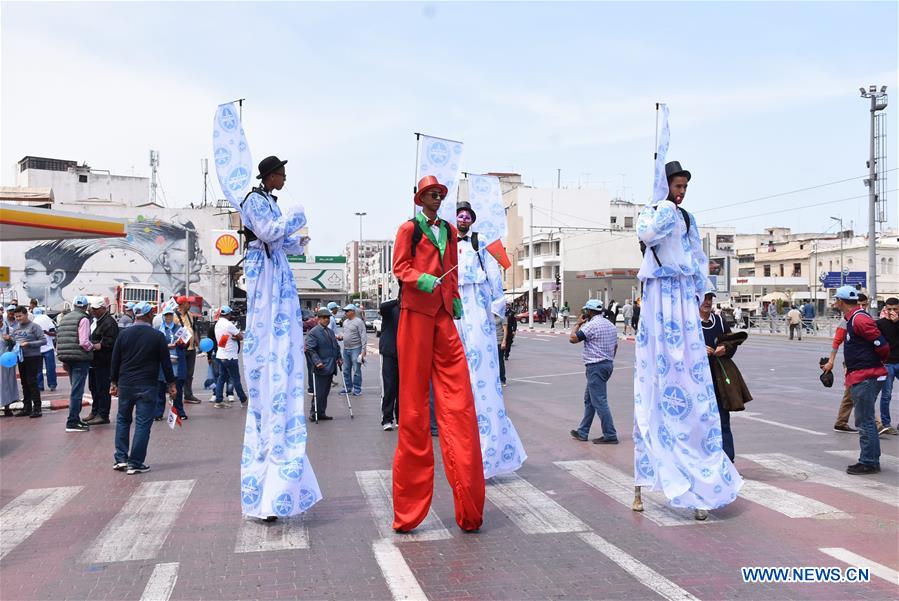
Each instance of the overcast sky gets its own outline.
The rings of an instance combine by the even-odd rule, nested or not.
[[[655,101],[670,103],[673,158],[695,174],[686,201],[700,222],[734,226],[744,233],[781,225],[804,231],[829,229],[831,214],[866,230],[867,206],[862,183],[868,151],[868,112],[857,87],[878,84],[897,92],[897,6],[896,2],[620,3],[3,3],[2,8],[2,172],[2,184],[13,185],[16,161],[26,154],[76,160],[114,173],[148,175],[148,149],[161,152],[160,178],[169,207],[202,200],[201,158],[211,158],[212,118],[217,104],[244,97],[244,124],[255,162],[271,153],[290,160],[283,202],[305,205],[315,254],[336,254],[359,233],[355,211],[366,211],[364,237],[390,237],[409,212],[417,131],[465,141],[464,171],[517,171],[529,185],[551,186],[560,167],[564,185],[604,186],[611,194],[642,202],[650,195]],[[747,200],[855,177],[849,182],[759,202]],[[899,165],[899,135],[890,144],[890,165]],[[897,226],[896,193],[891,194],[890,222]],[[890,189],[899,187],[899,171],[892,171]]]

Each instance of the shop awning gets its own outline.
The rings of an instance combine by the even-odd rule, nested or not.
[[[98,217],[87,214],[68,212],[0,203],[0,241],[14,241],[106,238],[115,237],[126,237],[126,219]]]

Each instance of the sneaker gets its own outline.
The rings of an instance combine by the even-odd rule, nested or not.
[[[893,435],[899,435],[899,430],[898,430],[894,427],[889,426],[887,431],[886,434]]]
[[[362,393],[360,392],[353,392],[352,395],[357,397],[362,395]]]
[[[68,426],[67,424],[65,431],[68,432],[88,432],[91,428],[87,425],[80,422],[73,426]]]
[[[888,434],[891,429],[890,426],[888,426],[884,425],[883,427],[882,425],[878,432],[878,435]]]
[[[109,418],[104,418],[98,415],[97,415],[90,418],[84,422],[87,425],[96,425],[109,424],[110,422]]]
[[[190,399],[184,399],[184,403],[189,404],[200,404],[202,401],[199,399],[192,398]]]
[[[619,444],[618,439],[608,439],[603,436],[592,440],[592,444]]]
[[[114,463],[113,468],[116,471],[126,471],[128,467],[128,466],[127,462],[118,462]]]
[[[214,395],[210,397],[209,402],[213,403],[217,403],[218,401],[217,399]]]
[[[846,473],[852,475],[864,475],[878,473],[881,471],[879,466],[874,466],[867,464],[857,463],[846,468]]]
[[[233,394],[229,394],[228,396],[227,394],[227,401],[229,402],[233,402],[235,401],[235,397]]]
[[[382,429],[385,431],[391,431],[395,428],[394,427],[392,423],[386,423],[382,425]]]
[[[698,521],[704,521],[708,518],[709,514],[708,510],[700,509],[694,509],[694,519]]]
[[[581,437],[577,430],[571,430],[570,432],[570,436],[576,440],[583,442],[585,442],[588,440],[587,437]]]
[[[243,409],[245,409],[247,406],[247,402],[245,401],[241,401],[240,403],[240,407]]]
[[[30,418],[38,418],[42,417],[42,411],[33,411],[30,416]]]
[[[834,425],[833,430],[837,432],[848,433],[852,433],[857,434],[858,430],[851,427],[847,424],[841,425]]]
[[[223,402],[216,402],[215,401],[214,406],[217,409],[221,409],[225,407],[225,403]]]
[[[150,471],[150,467],[146,465],[142,464],[137,466],[129,465],[127,471],[127,475],[133,475],[138,474],[145,473]]]

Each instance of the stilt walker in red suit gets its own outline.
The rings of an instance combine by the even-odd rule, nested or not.
[[[397,341],[401,414],[398,443],[393,468],[394,529],[399,532],[410,531],[420,524],[429,511],[433,493],[434,461],[432,439],[429,429],[429,385],[433,386],[440,444],[447,479],[453,491],[456,523],[465,531],[476,531],[482,523],[485,487],[476,414],[465,353],[452,319],[461,317],[462,307],[457,284],[457,229],[436,215],[448,190],[432,175],[420,180],[414,201],[424,209],[413,219],[400,226],[395,243],[393,270],[402,287]]]

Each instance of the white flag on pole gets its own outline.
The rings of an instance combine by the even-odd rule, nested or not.
[[[480,243],[484,245],[507,236],[506,217],[502,199],[501,185],[499,178],[495,176],[468,174],[469,201],[478,218],[471,229],[478,232]]]
[[[438,214],[442,218],[450,223],[455,225],[455,213],[458,183],[461,167],[461,159],[464,146],[462,142],[423,135],[421,135],[417,178],[416,182],[426,175],[434,175],[439,182],[447,187],[448,191],[446,200],[442,204]]]
[[[214,158],[218,180],[225,196],[234,207],[239,210],[240,204],[250,190],[253,170],[252,159],[238,112],[233,103],[219,105],[214,118],[213,137]]]
[[[670,132],[668,120],[669,112],[667,104],[662,103],[658,105],[659,107],[661,120],[655,159],[655,167],[653,193],[653,206],[662,200],[667,199],[669,191],[665,169],[665,162],[670,140]]]

